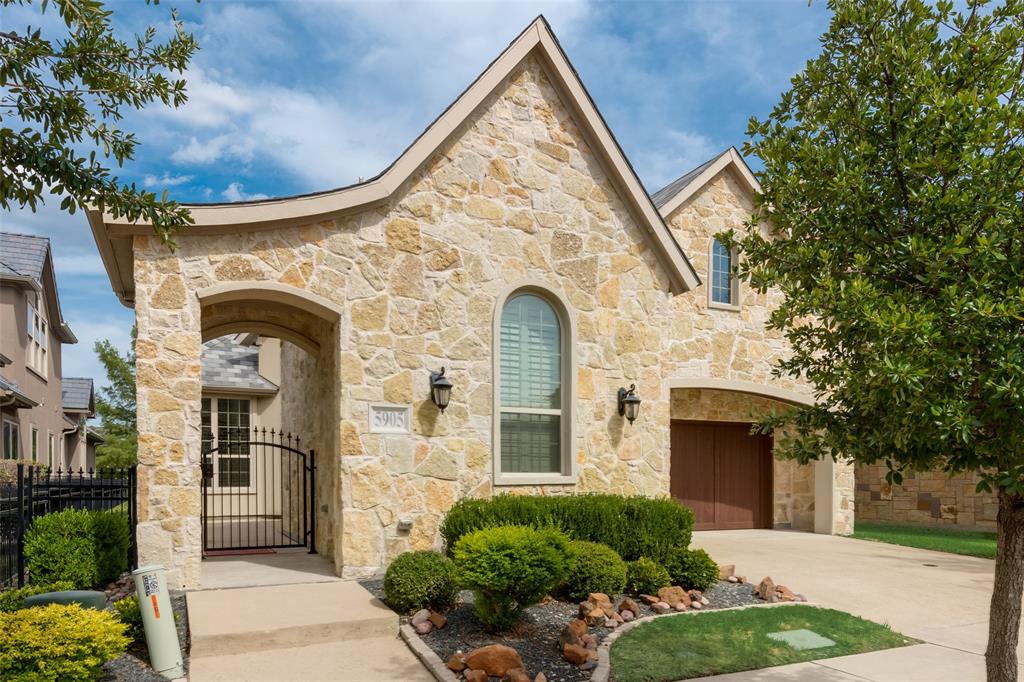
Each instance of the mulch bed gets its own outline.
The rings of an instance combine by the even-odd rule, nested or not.
[[[420,637],[444,662],[456,651],[466,652],[486,644],[499,643],[512,647],[518,652],[531,679],[539,672],[543,672],[549,682],[582,682],[590,679],[591,673],[563,660],[558,644],[559,634],[568,622],[576,618],[579,608],[578,603],[553,600],[527,608],[514,632],[497,635],[486,632],[474,616],[472,592],[462,591],[458,605],[444,614],[448,620],[447,626]],[[703,594],[711,603],[704,610],[727,608],[763,602],[752,593],[752,585],[721,581]],[[360,583],[369,591],[383,601],[383,580],[367,580]],[[602,627],[593,627],[589,630],[597,639],[599,644],[613,630]],[[649,607],[639,603],[643,617],[655,614]],[[616,604],[621,599],[620,595],[613,600]]]

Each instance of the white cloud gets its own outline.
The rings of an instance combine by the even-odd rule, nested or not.
[[[644,180],[646,188],[652,193],[710,159],[725,149],[728,145],[718,146],[708,137],[698,133],[688,131],[670,130],[664,137],[659,148],[639,153],[634,159],[638,172]]]
[[[244,188],[242,184],[238,182],[232,182],[220,195],[228,201],[232,202],[249,201],[259,200],[268,198],[266,194],[256,193],[248,194],[244,192]]]
[[[134,321],[132,312],[126,309],[117,310],[120,314],[108,314],[98,319],[87,318],[76,310],[65,310],[64,312],[70,327],[78,339],[78,344],[62,345],[62,375],[72,377],[92,377],[97,388],[107,385],[106,374],[93,349],[94,344],[101,340],[110,340],[122,354],[130,348],[130,331]]]
[[[160,177],[150,174],[146,175],[143,181],[144,186],[148,188],[155,187],[173,187],[190,182],[193,179],[193,175],[183,175],[171,176],[167,171]]]

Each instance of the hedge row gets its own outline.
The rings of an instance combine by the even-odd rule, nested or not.
[[[646,557],[664,564],[671,558],[675,549],[689,547],[694,519],[692,511],[671,499],[663,498],[629,497],[607,494],[560,496],[517,496],[505,494],[487,500],[463,499],[456,503],[445,517],[440,529],[450,555],[460,537],[482,528],[507,525],[530,526],[536,528],[555,526],[573,539],[602,543],[612,548],[626,561]]]

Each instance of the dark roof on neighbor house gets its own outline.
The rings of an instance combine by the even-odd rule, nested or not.
[[[62,405],[64,410],[71,411],[94,411],[93,379],[89,378],[62,377]]]
[[[671,200],[675,196],[700,176],[702,172],[710,166],[722,156],[728,153],[728,149],[683,175],[674,181],[653,193],[651,196],[653,202],[659,209]]]
[[[201,372],[202,386],[204,390],[212,390],[216,389],[233,391],[270,393],[278,391],[278,386],[259,374],[259,347],[238,343],[233,336],[224,336],[204,343],[201,355]]]
[[[33,400],[23,393],[22,389],[16,383],[11,381],[0,375],[0,395],[3,395],[14,398],[14,405],[16,408],[21,407],[35,407],[39,403]]]
[[[24,277],[30,278],[41,284],[44,266],[49,248],[49,240],[44,237],[0,232],[0,262],[6,269]]]

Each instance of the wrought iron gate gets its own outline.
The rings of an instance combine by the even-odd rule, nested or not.
[[[220,430],[220,440],[205,443],[202,462],[202,531],[204,552],[295,547],[308,547],[310,553],[316,553],[315,452],[301,449],[300,439],[284,432],[255,428],[251,432]]]

